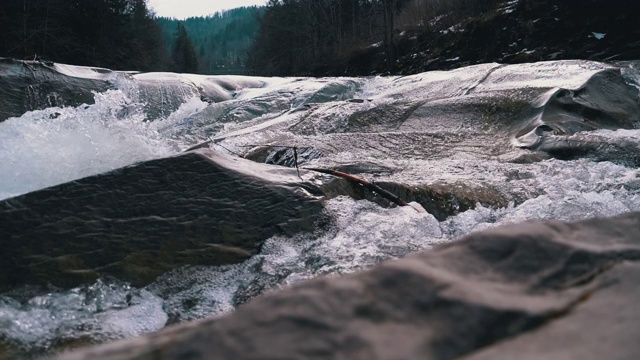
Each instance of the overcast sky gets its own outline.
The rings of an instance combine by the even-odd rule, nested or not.
[[[266,4],[267,0],[148,0],[148,7],[154,10],[156,15],[164,17],[173,17],[179,19],[183,19],[194,16],[204,16],[209,15],[221,10],[226,10],[244,6],[258,5],[262,5]]]

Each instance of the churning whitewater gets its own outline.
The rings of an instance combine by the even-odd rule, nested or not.
[[[62,82],[68,77],[109,81],[110,90],[93,92],[93,103],[63,106],[37,105],[0,123],[0,198],[20,203],[24,194],[151,160],[175,156],[198,144],[230,158],[241,157],[279,169],[299,167],[301,179],[324,190],[322,219],[313,230],[267,237],[257,253],[239,263],[217,266],[184,266],[165,272],[150,283],[140,287],[108,274],[97,280],[67,289],[39,284],[24,284],[0,294],[0,340],[29,351],[46,350],[84,338],[96,342],[139,335],[178,322],[227,313],[256,295],[319,276],[345,274],[456,239],[471,232],[532,219],[572,220],[640,211],[640,178],[637,151],[640,146],[640,104],[638,63],[613,65],[583,61],[561,61],[518,65],[483,64],[450,71],[438,71],[402,77],[339,78],[270,78],[168,74],[125,74],[58,65],[40,70],[55,73]],[[337,184],[332,177],[303,170],[307,167],[335,169],[365,178],[408,200],[420,202],[429,213],[419,213],[408,207],[391,206],[387,201],[354,185]]]

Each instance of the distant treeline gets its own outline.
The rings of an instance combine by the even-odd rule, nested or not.
[[[247,72],[247,54],[257,34],[260,24],[259,20],[264,8],[254,7],[242,7],[233,10],[218,12],[211,16],[203,17],[193,17],[182,21],[161,17],[156,19],[157,23],[162,27],[167,48],[174,48],[176,41],[175,35],[177,24],[181,23],[185,28],[194,47],[199,64],[199,72],[209,74],[225,74],[229,73],[242,74]]]
[[[22,59],[39,59],[71,64],[105,67],[113,69],[148,71],[170,71],[212,74],[221,73],[247,73],[247,55],[258,30],[262,7],[245,7],[217,13],[211,16],[190,18],[182,21],[165,18],[156,18],[146,5],[146,0],[0,0],[0,56]]]
[[[170,68],[170,57],[163,38],[161,28],[157,25],[143,0],[2,0],[0,6],[0,55],[22,59],[38,57],[42,59],[72,64],[99,66],[117,69],[150,71]]]
[[[262,17],[260,29],[250,53],[251,65],[258,74],[271,75],[282,75],[312,73],[316,69],[340,62],[348,61],[358,52],[372,46],[384,47],[387,64],[391,67],[397,56],[397,48],[394,40],[399,30],[424,26],[440,15],[455,13],[461,18],[470,14],[477,14],[493,6],[501,0],[270,0]],[[448,20],[457,18],[449,16]]]

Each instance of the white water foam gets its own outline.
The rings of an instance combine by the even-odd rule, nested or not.
[[[18,118],[11,118],[0,124],[0,200],[39,189],[107,171],[138,162],[175,154],[186,146],[170,137],[171,127],[191,114],[202,109],[207,104],[196,98],[190,99],[166,119],[159,119],[154,122],[146,122],[142,104],[133,102],[121,90],[110,90],[104,93],[95,93],[95,104],[75,107],[58,107],[29,112]]]
[[[161,277],[147,289],[165,299],[165,308],[176,321],[196,319],[208,315],[219,315],[229,312],[239,303],[265,290],[274,289],[323,275],[333,276],[367,268],[383,261],[404,256],[415,251],[428,249],[437,244],[449,242],[473,232],[501,225],[536,219],[575,220],[596,216],[612,216],[631,211],[640,211],[640,174],[638,170],[607,162],[596,163],[585,159],[576,161],[549,160],[534,165],[492,163],[462,166],[459,160],[449,165],[457,169],[470,168],[474,175],[485,180],[504,181],[502,173],[517,171],[526,174],[518,185],[543,194],[525,201],[519,205],[493,209],[477,204],[475,208],[438,222],[432,215],[418,213],[407,207],[386,209],[365,200],[357,201],[343,196],[327,201],[326,210],[335,221],[331,228],[314,234],[300,234],[291,238],[275,237],[266,241],[260,254],[242,264],[225,267],[196,267],[179,269]]]
[[[347,197],[338,197],[327,202],[326,211],[335,221],[332,227],[312,234],[299,234],[291,238],[277,236],[267,240],[263,246],[261,253],[242,264],[220,267],[188,267],[172,271],[162,276],[146,289],[165,298],[165,309],[174,321],[192,320],[206,316],[224,314],[234,309],[237,304],[263,290],[285,286],[322,275],[337,275],[363,269],[388,259],[399,257],[444,241],[438,221],[429,213],[419,213],[408,207],[385,209],[368,201],[356,201]]]
[[[638,169],[630,168],[609,162],[593,162],[586,159],[574,161],[549,160],[537,164],[519,165],[513,164],[509,166],[531,175],[521,181],[521,186],[536,190],[543,194],[525,201],[517,206],[511,205],[505,208],[491,209],[478,204],[475,209],[466,211],[443,222],[443,230],[453,238],[500,225],[538,219],[549,219],[565,221],[577,220],[592,217],[608,217],[631,211],[640,211],[640,173]]]
[[[478,204],[475,209],[466,211],[439,223],[431,214],[419,213],[408,207],[383,208],[366,200],[357,201],[347,197],[338,197],[326,202],[326,211],[334,220],[331,226],[311,234],[299,234],[290,238],[279,236],[268,239],[263,246],[261,253],[241,264],[218,267],[185,267],[166,273],[144,289],[135,289],[118,282],[109,282],[107,300],[101,300],[105,305],[97,305],[99,296],[86,300],[90,288],[106,288],[103,282],[65,292],[35,297],[21,304],[9,296],[0,297],[0,324],[5,329],[0,335],[12,343],[28,348],[44,348],[61,339],[86,337],[97,340],[126,337],[161,328],[167,320],[171,323],[230,313],[238,305],[259,294],[323,275],[335,276],[367,268],[376,264],[454,240],[469,233],[505,224],[535,219],[573,220],[595,216],[611,216],[630,211],[640,211],[640,176],[638,170],[607,162],[595,163],[588,160],[568,161],[550,160],[535,164],[484,164],[484,173],[476,176],[500,179],[503,171],[516,170],[530,172],[522,180],[522,186],[541,189],[544,193],[515,206],[493,209]],[[481,171],[482,166],[476,166],[473,171]],[[459,163],[449,165],[459,168]]]
[[[21,302],[15,299],[22,296],[0,296],[0,338],[4,338],[20,347],[45,349],[67,341],[85,338],[101,341],[134,336],[162,328],[168,319],[162,308],[162,300],[148,291],[131,288],[128,284],[117,281],[106,281],[100,280],[93,284],[62,292],[55,291],[29,298]]]

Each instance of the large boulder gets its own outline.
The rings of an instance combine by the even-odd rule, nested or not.
[[[398,159],[437,160],[447,158],[472,157],[522,163],[538,161],[552,157],[563,159],[589,158],[599,161],[611,161],[638,166],[638,145],[608,130],[635,129],[640,126],[640,98],[637,66],[633,64],[614,65],[580,60],[511,65],[489,63],[447,71],[436,71],[402,77],[360,80],[362,90],[353,99],[301,106],[274,121],[269,116],[252,128],[243,128],[244,133],[261,134],[263,145],[294,145],[300,148],[301,163],[318,160],[328,164],[339,162],[344,159],[343,153],[350,153],[354,159]],[[249,147],[247,156],[258,161],[264,160],[282,164],[290,161],[292,155],[277,154],[283,150],[278,146],[269,149]],[[236,131],[216,137],[225,140],[224,146],[255,144],[254,137],[242,144],[242,133]]]
[[[299,231],[313,230],[322,210],[320,199],[321,191],[314,185],[298,178],[295,170],[256,163],[243,159],[224,156],[209,150],[201,150],[172,157],[149,161],[20,196],[0,202],[0,246],[3,250],[3,260],[0,264],[0,291],[22,284],[51,284],[67,288],[108,274],[142,287],[161,273],[185,264],[217,265],[241,262],[257,252],[265,239],[276,234],[292,234]]]
[[[94,92],[103,92],[113,87],[111,79],[118,74],[107,69],[66,65],[36,61],[23,61],[6,58],[0,58],[0,123],[10,117],[17,117],[28,111],[37,110],[58,106],[77,106],[83,104],[94,104]]]
[[[535,147],[540,145],[542,135],[551,133],[563,135],[571,135],[578,132],[602,129],[627,129],[632,128],[640,122],[640,105],[638,89],[626,83],[619,69],[607,69],[593,75],[581,86],[575,90],[563,88],[554,88],[533,104],[533,109],[528,121],[518,124],[520,128],[514,140],[517,145],[523,147]]]
[[[640,330],[640,288],[637,280],[640,275],[640,242],[636,234],[640,231],[640,213],[631,213],[609,219],[595,219],[573,223],[538,221],[502,227],[471,235],[459,241],[400,260],[384,264],[368,271],[338,278],[321,278],[285,290],[264,295],[241,307],[232,315],[169,327],[154,334],[64,354],[63,359],[332,359],[447,359],[464,356],[474,359],[521,358],[566,359],[635,358],[640,348],[636,335]]]
[[[165,73],[140,73],[131,76],[137,90],[135,99],[144,104],[144,110],[148,120],[153,120],[158,118],[167,117],[191,98],[197,97],[209,103],[222,103],[232,100],[237,92],[243,89],[264,87],[267,83],[265,78],[238,76],[214,76],[187,74]]]

